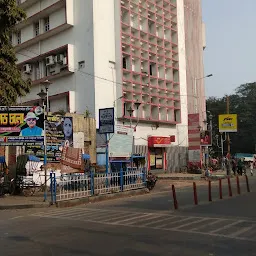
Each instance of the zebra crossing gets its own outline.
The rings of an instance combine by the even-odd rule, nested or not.
[[[256,221],[241,219],[205,217],[188,216],[184,216],[151,212],[140,212],[94,208],[84,208],[80,207],[80,208],[59,209],[48,212],[41,212],[30,215],[37,218],[48,218],[64,220],[68,220],[93,223],[97,224],[138,228],[145,228],[166,231],[191,233],[192,234],[210,235],[211,236],[242,240],[251,241],[256,242]]]

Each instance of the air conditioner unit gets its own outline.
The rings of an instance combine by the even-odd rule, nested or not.
[[[56,54],[55,60],[57,63],[62,64],[63,63],[64,55],[62,54],[58,54],[57,56]]]
[[[58,66],[49,66],[49,72],[52,76],[53,75],[60,73],[60,67]]]
[[[47,57],[46,58],[46,66],[50,66],[55,64],[55,60],[54,56],[49,56]]]
[[[62,63],[62,65],[67,65],[67,57],[64,57]]]
[[[32,66],[29,64],[27,64],[23,66],[23,72],[26,74],[30,74],[32,70]]]

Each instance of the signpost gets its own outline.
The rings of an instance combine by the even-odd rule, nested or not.
[[[114,133],[114,128],[115,124],[114,117],[114,108],[106,108],[104,109],[99,109],[99,133],[101,134],[105,134],[106,142],[106,173],[108,173],[109,165],[109,154],[108,149],[109,145],[108,136],[109,133]]]
[[[219,116],[219,132],[237,132],[237,114],[222,114],[220,115]]]

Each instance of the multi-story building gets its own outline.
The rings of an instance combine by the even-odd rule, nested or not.
[[[42,87],[41,83],[48,78],[52,83],[49,89],[50,111],[62,110],[81,114],[86,112],[95,117],[98,125],[98,112],[99,108],[115,107],[116,124],[136,126],[134,136],[135,152],[148,154],[150,168],[171,169],[175,164],[173,150],[174,146],[188,147],[187,117],[188,113],[187,61],[184,8],[184,0],[19,0],[19,4],[27,12],[27,19],[17,25],[17,32],[13,39],[18,60],[17,64],[23,70],[24,76],[29,77],[33,80],[32,92],[20,100],[22,104],[32,104],[38,102],[37,94]],[[196,49],[200,54],[203,49]],[[197,19],[200,26],[201,20]],[[176,156],[182,151],[177,151]]]

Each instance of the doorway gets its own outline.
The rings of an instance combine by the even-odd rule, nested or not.
[[[163,169],[164,168],[163,164],[164,162],[163,149],[161,148],[150,148],[150,169],[153,170]]]

